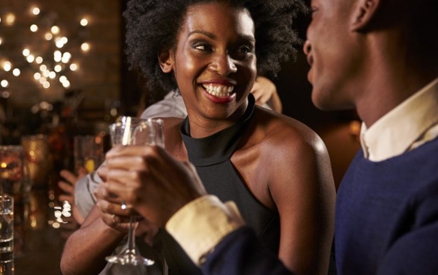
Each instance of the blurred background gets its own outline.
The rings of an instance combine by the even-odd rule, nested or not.
[[[53,150],[64,150],[65,166],[70,166],[69,157],[72,136],[80,134],[95,134],[106,131],[107,125],[120,115],[134,115],[152,103],[154,98],[150,97],[144,87],[143,82],[135,72],[129,71],[123,52],[124,40],[124,22],[121,14],[126,5],[126,0],[1,0],[0,5],[0,144],[19,144],[22,136],[40,134],[47,135],[54,146]],[[323,112],[316,109],[311,102],[311,87],[307,80],[308,66],[304,55],[300,48],[297,59],[285,62],[282,71],[273,81],[276,85],[283,104],[283,114],[298,119],[312,128],[324,139],[329,150],[336,182],[339,182],[349,162],[359,146],[357,136],[360,126],[354,111],[331,112]],[[295,23],[300,35],[304,39],[308,18],[302,15]]]

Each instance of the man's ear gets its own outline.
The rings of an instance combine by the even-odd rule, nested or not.
[[[351,25],[351,30],[356,31],[360,31],[366,29],[372,25],[378,12],[380,6],[382,5],[381,0],[358,0],[354,7],[352,20]]]
[[[158,58],[161,70],[165,73],[169,73],[172,72],[173,68],[173,60],[171,56],[170,51],[162,51],[158,56]]]

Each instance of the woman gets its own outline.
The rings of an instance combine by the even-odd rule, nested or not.
[[[179,89],[189,114],[186,119],[165,119],[166,150],[178,160],[193,162],[208,192],[217,195],[222,201],[231,200],[235,201],[247,224],[253,227],[265,243],[276,253],[286,266],[297,274],[327,274],[333,227],[334,187],[328,156],[324,144],[316,134],[298,121],[255,106],[254,98],[249,94],[258,72],[274,75],[280,68],[279,62],[294,52],[293,44],[297,39],[290,27],[293,16],[301,2],[285,1],[244,0],[190,1],[184,0],[162,1],[131,0],[125,13],[127,21],[127,49],[132,66],[139,67],[149,82],[150,88],[164,90]],[[81,228],[67,242],[61,265],[65,274],[80,274],[96,267],[125,234],[119,222],[121,213],[116,200],[98,201],[99,209],[93,209]],[[201,274],[171,239],[163,233],[160,239],[164,249],[171,274]],[[141,187],[142,170],[134,171],[136,180],[129,180],[131,186]],[[138,156],[123,156],[128,170],[139,160]],[[139,201],[148,194],[134,191],[132,195],[137,196]],[[99,191],[105,193],[105,183]],[[120,179],[120,184],[128,181]]]

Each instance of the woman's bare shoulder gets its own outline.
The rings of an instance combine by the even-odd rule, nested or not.
[[[267,147],[271,150],[277,148],[284,151],[290,149],[296,151],[296,148],[304,146],[316,149],[320,147],[322,141],[315,131],[306,125],[296,119],[260,108],[256,108],[252,125],[250,126],[251,132],[248,139],[248,144],[253,145],[259,144],[263,147]]]

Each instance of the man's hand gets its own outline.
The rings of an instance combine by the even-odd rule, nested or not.
[[[126,211],[133,213],[137,212],[149,221],[160,227],[164,227],[166,223],[174,213],[191,201],[201,196],[206,194],[204,187],[196,172],[195,168],[191,164],[178,161],[169,155],[163,148],[155,146],[125,146],[112,148],[106,155],[106,169],[99,170],[99,175],[106,181],[100,186],[99,198],[108,202],[107,209],[111,209],[112,213],[126,215]],[[128,206],[128,210],[123,210],[119,207],[123,200]]]

